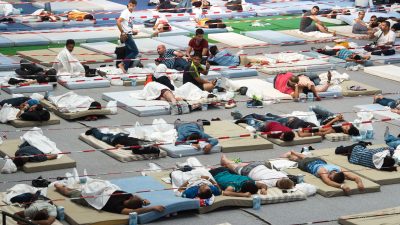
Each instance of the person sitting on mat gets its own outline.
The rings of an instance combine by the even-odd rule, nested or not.
[[[191,56],[193,50],[194,53],[192,54],[197,55],[198,55],[202,58],[203,57],[207,57],[209,54],[209,45],[207,40],[205,39],[204,38],[204,30],[200,29],[196,29],[195,36],[189,41],[187,50],[186,51],[186,56],[189,57]]]
[[[57,82],[57,78],[56,76],[57,72],[56,70],[52,68],[47,70],[45,70],[37,65],[36,63],[32,63],[27,60],[23,59],[20,62],[20,68],[15,69],[15,73],[19,75],[21,78],[25,79],[29,79],[36,80],[37,84],[38,83]]]
[[[376,45],[379,46],[390,46],[394,45],[396,38],[396,33],[390,29],[390,22],[386,21],[382,21],[380,25],[380,30],[374,33],[371,33],[369,37],[371,38],[369,39],[375,39]]]
[[[309,107],[309,111],[311,111],[315,113],[317,118],[320,123],[320,124],[324,126],[325,132],[336,133],[342,133],[347,134],[351,136],[359,136],[360,134],[359,130],[352,124],[351,124],[344,120],[343,115],[341,114],[336,115],[323,107],[317,105],[315,106],[311,106]]]
[[[288,178],[286,174],[282,172],[272,169],[270,169],[265,166],[265,162],[258,161],[254,162],[246,163],[235,163],[234,161],[230,160],[223,154],[221,157],[221,165],[227,168],[231,171],[236,173],[240,175],[247,176],[256,181],[256,183],[261,183],[269,188],[273,187],[277,187],[281,189],[290,189],[294,188],[294,182]],[[266,189],[261,189],[261,194],[267,194]]]
[[[191,144],[195,149],[202,150],[206,154],[210,153],[213,147],[219,143],[217,139],[213,138],[209,135],[204,132],[203,123],[202,121],[192,122],[183,122],[179,119],[177,119],[174,124],[174,126],[178,134],[177,140],[178,144]]]
[[[131,194],[121,190],[114,190],[116,191],[101,197],[109,199],[104,203],[104,200],[96,204],[101,204],[101,206],[96,205],[100,210],[112,213],[128,215],[133,212],[136,212],[137,214],[141,214],[149,212],[163,212],[165,209],[165,207],[160,205],[147,207],[142,207],[150,205],[150,201],[142,198],[136,195]],[[69,188],[57,182],[54,186],[56,191],[63,195],[72,198],[71,201],[79,205],[90,207],[95,207],[87,201],[91,200],[84,197],[86,196],[82,191]]]
[[[17,98],[6,99],[1,101],[0,104],[1,108],[4,104],[8,104],[16,108],[18,108],[21,110],[17,113],[16,117],[22,120],[27,121],[48,121],[50,118],[50,113],[46,110],[45,110],[43,106],[38,100],[29,98],[30,97],[15,97]]]
[[[318,6],[314,6],[311,10],[311,11],[304,13],[301,19],[300,24],[300,31],[308,33],[309,32],[319,31],[323,33],[330,33],[334,36],[336,35],[335,31],[331,32],[328,29],[324,24],[324,23],[319,20],[317,16],[320,10]]]
[[[188,83],[188,82],[192,83],[199,88],[204,91],[206,91],[210,92],[215,88],[217,84],[217,80],[209,81],[200,77],[200,74],[207,75],[210,68],[210,65],[207,61],[205,69],[201,64],[201,59],[202,59],[200,55],[193,55],[192,57],[192,61],[185,69],[183,75],[183,84]],[[221,90],[218,91],[223,91],[220,87]]]
[[[298,163],[298,168],[305,172],[310,173],[319,178],[327,185],[333,187],[342,189],[346,194],[349,194],[351,190],[344,182],[346,179],[356,182],[357,186],[360,191],[364,191],[364,185],[361,178],[353,173],[345,169],[333,164],[329,164],[324,160],[320,158],[316,157],[307,157],[303,154],[291,151],[283,155],[290,160]]]
[[[98,128],[92,128],[85,132],[85,135],[90,135],[96,138],[97,139],[117,148],[122,148],[126,150],[131,150],[133,154],[143,155],[144,154],[155,154],[159,155],[160,151],[158,147],[150,146],[145,146],[143,145],[148,145],[150,142],[143,140],[138,139],[133,137],[129,137],[129,134],[123,133],[111,134],[113,133],[105,133],[101,132]]]
[[[175,87],[172,82],[170,78],[167,73],[167,68],[165,64],[159,64],[160,62],[156,59],[155,61],[157,66],[155,72],[154,72],[152,77],[152,81],[157,82],[166,86],[171,90],[174,91],[175,89]]]
[[[257,194],[260,188],[262,193],[266,193],[267,187],[265,184],[257,183],[249,177],[240,175],[230,171],[227,167],[219,167],[210,170],[210,172],[220,187],[223,191],[223,195],[226,196],[241,197],[245,197],[250,198],[253,194]]]
[[[397,171],[396,162],[392,156],[395,149],[386,147],[382,148],[378,148],[372,149],[366,146],[373,144],[369,142],[360,142],[349,146],[340,146],[335,149],[335,154],[347,156],[349,162],[353,164],[359,165],[375,169],[387,171]]]
[[[376,95],[375,97],[374,95],[374,99],[373,103],[376,103],[380,105],[389,107],[392,112],[395,113],[400,114],[400,98],[396,100],[394,99],[383,97],[383,95]]]
[[[365,11],[360,11],[358,12],[358,16],[354,21],[353,27],[352,29],[352,33],[357,34],[368,34],[375,33],[379,24],[377,22],[377,17],[373,15],[373,17],[372,15],[368,24],[363,21],[365,16]]]
[[[170,69],[175,69],[179,71],[183,71],[188,65],[188,61],[184,58],[182,58],[186,55],[182,52],[178,50],[170,49],[166,49],[166,45],[158,45],[157,48],[157,53],[159,54],[159,58],[157,59],[160,63],[164,64]]]
[[[18,149],[15,153],[15,157],[13,160],[14,164],[18,167],[16,168],[22,168],[26,163],[31,162],[44,162],[44,161],[57,159],[57,155],[55,154],[45,154],[37,148],[33,146],[32,146],[27,142],[25,142],[20,145]]]
[[[46,225],[50,225],[54,223],[56,221],[57,213],[57,207],[53,204],[50,202],[46,200],[36,200],[28,206],[25,210],[17,212],[14,215],[21,218],[27,219],[33,223],[34,224]],[[25,224],[22,222],[17,220],[18,224]]]
[[[274,82],[274,88],[285,94],[291,95],[294,99],[298,99],[300,93],[305,93],[312,92],[316,101],[320,101],[321,99],[318,94],[318,92],[322,92],[327,91],[330,86],[331,76],[330,71],[328,74],[328,81],[325,85],[321,85],[315,86],[315,84],[311,81],[309,77],[303,74],[295,75],[291,72],[286,72],[288,73],[279,74],[275,77]]]
[[[268,61],[256,59],[250,58],[245,55],[236,55],[225,49],[221,51],[220,52],[217,46],[211,46],[210,49],[210,55],[208,59],[208,61],[211,65],[228,66],[247,66],[253,64],[251,63],[256,63],[264,65],[268,65]]]
[[[81,76],[92,77],[97,75],[104,76],[107,74],[99,70],[94,69],[90,69],[89,66],[81,64],[78,58],[75,57],[72,53],[75,47],[75,41],[69,38],[66,42],[65,48],[59,52],[55,60],[55,64],[54,62],[53,67],[57,72],[57,75],[65,76]]]
[[[241,118],[235,121],[235,124],[244,123],[252,127],[257,131],[261,132],[274,132],[272,133],[267,133],[267,137],[281,140],[287,142],[293,141],[295,137],[295,133],[289,128],[285,126],[280,123],[273,120],[269,120],[266,116],[262,115],[254,114],[250,114],[243,117],[240,112],[233,112],[232,114],[234,118]],[[298,131],[298,136],[314,136],[311,133],[307,134],[302,131]]]

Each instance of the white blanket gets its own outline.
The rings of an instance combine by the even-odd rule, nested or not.
[[[168,124],[164,119],[160,118],[161,119],[154,119],[153,121],[153,125],[151,126],[141,126],[138,122],[135,127],[131,128],[126,128],[125,131],[128,132],[131,137],[133,137],[144,140],[153,141],[159,143],[175,143],[175,141],[177,137],[177,132],[172,124]]]
[[[47,137],[43,135],[43,131],[39,128],[35,127],[20,137],[20,138],[22,142],[26,141],[27,142],[32,146],[36,147],[38,149],[45,154],[55,154],[61,153],[61,151],[57,148],[56,143],[52,141]],[[57,158],[61,158],[62,156],[63,155],[59,154]]]
[[[302,35],[315,38],[326,38],[333,37],[333,35],[328,33],[323,33],[319,31],[307,32],[303,32],[298,30],[297,32]]]
[[[284,169],[296,167],[298,166],[297,162],[294,162],[287,159],[277,159],[279,160],[274,160],[270,161],[271,167],[279,171]]]
[[[332,74],[331,80],[331,84],[336,85],[337,85],[347,80],[350,80],[350,78],[348,74],[346,73],[340,73],[336,71],[331,71],[331,76]],[[320,83],[321,85],[326,84],[328,80],[327,75],[329,73],[325,72],[320,74],[319,73]]]
[[[88,180],[86,184],[84,186],[82,192],[82,196],[97,196],[99,197],[91,198],[85,198],[86,201],[93,207],[98,210],[100,210],[104,207],[111,196],[114,192],[121,189],[117,186],[113,184],[108,181],[95,179],[91,179],[93,180]]]
[[[83,66],[75,56],[65,48],[57,55],[57,56],[53,65],[53,68],[57,70],[57,75],[62,75],[62,76],[66,75],[73,76],[84,76],[85,74],[85,70]]]
[[[189,82],[174,90],[175,97],[180,97],[183,99],[190,101],[194,101],[202,99],[207,97],[209,93],[205,91],[203,91],[193,84]],[[146,85],[142,91],[138,92],[131,93],[130,96],[136,99],[145,100],[154,100],[160,97],[161,93],[161,91],[165,89],[170,89],[164,85],[157,82],[151,82]]]
[[[10,121],[15,120],[18,118],[16,117],[19,111],[20,110],[16,108],[9,104],[4,104],[2,108],[0,110],[0,122],[2,123],[6,123]]]
[[[49,97],[49,101],[56,106],[62,112],[77,112],[84,111],[88,110],[92,102],[95,100],[88,96],[81,96],[71,91],[59,96],[51,96]]]
[[[12,14],[14,10],[13,5],[8,3],[4,1],[0,1],[0,15],[8,16]]]
[[[38,191],[41,189],[39,189],[34,187],[26,184],[17,184],[15,185],[6,191],[6,194],[4,199],[2,200],[7,204],[12,204],[10,200],[14,197],[20,195],[20,194],[29,193],[34,194]],[[44,195],[43,192],[42,195]]]

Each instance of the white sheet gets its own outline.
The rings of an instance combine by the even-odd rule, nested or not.
[[[333,36],[332,34],[324,33],[323,33],[319,31],[307,32],[297,31],[299,34],[310,37],[317,38],[324,38],[333,37]]]
[[[83,66],[76,57],[71,54],[65,47],[57,56],[54,63],[53,68],[57,70],[57,75],[65,75],[78,76],[82,76],[85,74],[85,70]]]
[[[57,148],[56,143],[52,141],[47,137],[43,135],[43,133],[42,129],[35,127],[20,137],[23,143],[25,141],[29,143],[30,145],[35,147],[45,154],[55,154],[61,153],[61,151]],[[63,155],[59,154],[57,158],[61,158],[62,156]]]
[[[338,85],[345,81],[350,80],[350,78],[348,74],[346,73],[340,73],[336,71],[331,71],[331,76],[332,74],[331,80],[331,84],[336,85]],[[326,84],[328,80],[327,75],[329,74],[326,72],[319,74],[320,82],[320,84]]]
[[[110,198],[113,193],[118,190],[122,190],[119,187],[113,184],[108,181],[96,179],[91,179],[87,181],[87,183],[83,186],[82,195],[85,196],[97,196],[99,197],[91,198],[86,198],[85,200],[93,207],[98,210],[100,210],[105,206],[107,202]]]
[[[29,193],[34,194],[38,191],[41,189],[39,189],[34,187],[26,184],[17,184],[15,185],[6,191],[5,199],[2,200],[7,204],[12,204],[10,200],[14,197],[20,195],[20,194]],[[45,191],[41,194],[45,196],[45,192],[47,191]]]
[[[2,123],[6,123],[10,121],[15,120],[17,119],[17,115],[19,111],[20,110],[16,108],[9,104],[4,104],[2,108],[0,110],[0,122]]]
[[[61,95],[57,96],[51,96],[49,97],[49,101],[53,103],[60,111],[61,112],[77,112],[84,111],[88,110],[92,102],[95,100],[88,96],[81,96],[71,91]]]
[[[177,136],[178,135],[176,130],[174,129],[174,125],[170,124],[167,123],[164,119],[160,118],[161,119],[154,119],[152,125],[153,126],[141,126],[141,125],[137,123],[135,127],[129,128],[127,128],[123,129],[127,132],[129,132],[129,136],[137,138],[144,140],[153,141],[157,143],[175,143]]]

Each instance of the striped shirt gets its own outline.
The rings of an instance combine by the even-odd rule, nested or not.
[[[387,147],[383,148],[369,149],[364,147],[360,145],[358,145],[353,148],[349,161],[350,163],[360,165],[371,168],[376,168],[373,162],[373,156],[377,153],[382,152],[389,149]]]
[[[164,55],[159,55],[161,63],[165,64],[169,69],[174,69],[175,60],[175,56],[174,54],[175,50],[171,49],[167,49]]]
[[[347,49],[342,49],[338,51],[338,53],[337,57],[341,59],[345,60],[349,58],[350,58],[351,55],[355,53]]]

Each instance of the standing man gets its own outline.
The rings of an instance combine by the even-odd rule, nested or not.
[[[137,0],[130,0],[128,4],[126,9],[122,12],[120,16],[117,20],[117,26],[121,33],[121,41],[125,43],[126,55],[124,63],[124,67],[125,73],[131,65],[132,63],[131,59],[135,59],[138,55],[139,51],[133,38],[133,35],[136,35],[138,32],[138,30],[133,30],[133,24],[134,16],[133,12],[137,4]]]
[[[318,6],[314,6],[311,10],[311,11],[304,13],[300,23],[300,31],[308,33],[308,32],[319,31],[323,33],[330,33],[327,28],[317,17],[318,14],[320,9],[319,8]],[[335,32],[331,33],[335,36]]]

